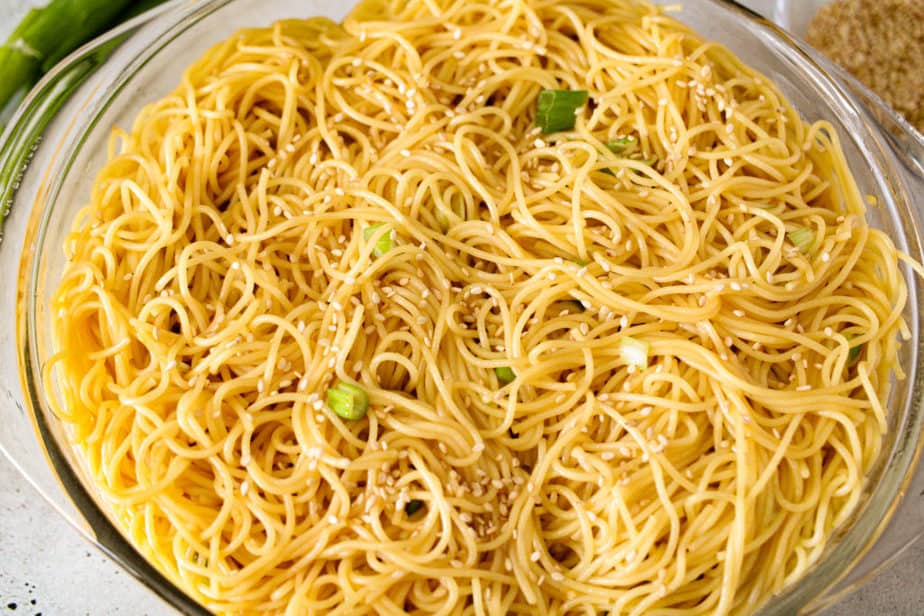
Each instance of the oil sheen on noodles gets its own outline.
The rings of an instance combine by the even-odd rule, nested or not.
[[[865,207],[830,124],[805,124],[776,88],[729,53],[646,4],[621,0],[408,0],[362,3],[341,26],[325,19],[294,20],[238,33],[190,66],[176,92],[142,110],[129,133],[115,133],[110,156],[65,247],[70,260],[55,299],[57,355],[45,375],[93,484],[130,540],[186,592],[217,613],[668,614],[746,614],[805,572],[855,506],[887,425],[884,405],[901,335],[906,286],[892,242],[865,222]],[[588,90],[571,129],[545,134],[534,126],[541,90]],[[342,382],[360,386],[370,400],[362,419],[343,419],[328,406],[328,391]]]

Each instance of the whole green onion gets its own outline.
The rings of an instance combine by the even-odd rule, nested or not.
[[[64,57],[80,46],[119,23],[161,3],[164,0],[53,0],[45,6],[30,10],[0,49],[0,111],[13,106],[39,79]],[[0,118],[6,117],[6,113],[0,113]]]

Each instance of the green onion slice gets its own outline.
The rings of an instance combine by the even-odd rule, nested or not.
[[[359,386],[341,381],[334,387],[327,390],[327,402],[329,407],[334,413],[343,418],[349,420],[358,420],[363,418],[367,413],[369,401],[367,393]]]
[[[649,343],[629,337],[623,337],[620,342],[620,354],[623,360],[629,365],[642,369],[647,368],[650,347]]]
[[[862,350],[863,344],[859,344],[850,346],[848,353],[847,360],[847,366],[853,365],[857,361]],[[848,344],[855,336],[848,334],[845,336]]]
[[[414,515],[417,511],[421,509],[424,504],[422,500],[417,499],[413,499],[406,504],[404,508],[405,514],[410,517]]]
[[[620,155],[628,153],[633,150],[636,143],[635,139],[632,137],[625,137],[606,142],[606,146],[613,154]]]
[[[393,246],[395,236],[395,232],[385,223],[378,223],[366,227],[363,231],[364,240],[368,242],[372,239],[380,228],[386,227],[386,231],[379,236],[375,243],[372,254],[376,257],[381,257],[390,250]]]
[[[540,92],[537,102],[536,126],[545,134],[558,132],[573,129],[575,122],[575,114],[578,108],[585,104],[588,99],[588,92],[584,90],[549,90],[545,89]]]
[[[854,364],[857,360],[862,350],[863,344],[859,345],[853,346],[849,349],[847,360],[848,365]]]
[[[800,252],[805,253],[810,251],[814,243],[815,235],[813,229],[806,227],[801,227],[787,233],[787,237]]]
[[[515,380],[516,376],[515,372],[509,367],[504,366],[495,368],[495,373],[497,377],[499,382],[505,385],[510,383]]]

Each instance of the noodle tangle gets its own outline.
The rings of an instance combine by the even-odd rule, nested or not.
[[[143,109],[130,131],[114,133],[110,156],[65,246],[69,261],[54,300],[56,355],[44,375],[87,473],[118,526],[147,559],[202,605],[220,614],[744,614],[805,573],[856,506],[881,444],[907,292],[893,242],[865,222],[865,205],[829,123],[806,124],[770,81],[654,7],[629,0],[409,0],[360,3],[341,26],[324,18],[295,19],[237,33],[188,68],[175,92]],[[571,129],[545,134],[534,123],[542,90],[588,91]],[[365,417],[345,420],[328,405],[327,391],[341,382],[360,387],[370,398]]]

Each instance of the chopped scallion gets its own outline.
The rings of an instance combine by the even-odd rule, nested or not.
[[[815,235],[813,229],[806,227],[801,227],[787,233],[787,237],[800,252],[805,253],[810,251],[814,243]]]
[[[577,110],[588,101],[588,92],[584,90],[541,90],[537,102],[536,126],[545,134],[558,132],[573,129],[575,122],[575,115]]]
[[[636,143],[635,139],[632,137],[625,137],[609,141],[605,145],[614,154],[620,155],[628,153],[633,150]]]
[[[413,516],[417,511],[421,509],[424,504],[422,500],[417,499],[413,499],[406,504],[404,508],[405,514],[408,516]]]
[[[853,365],[857,361],[862,350],[863,344],[851,345],[848,352],[847,361],[847,366]],[[855,336],[848,334],[845,336],[848,344]]]
[[[364,240],[369,241],[373,238],[378,230],[383,227],[386,227],[385,232],[380,235],[376,241],[373,250],[374,257],[381,257],[393,247],[395,232],[384,223],[378,223],[366,227],[363,231]]]
[[[852,346],[849,350],[847,360],[848,365],[854,364],[857,360],[862,350],[862,344],[860,345]]]
[[[336,414],[344,419],[353,420],[357,420],[363,418],[367,413],[369,401],[367,393],[359,386],[341,381],[334,387],[327,390],[327,402],[330,409]]]
[[[510,383],[515,380],[516,376],[515,372],[509,367],[504,366],[495,368],[495,373],[497,378],[499,382],[505,385]]]
[[[629,365],[642,369],[647,368],[649,351],[650,347],[649,343],[629,337],[623,337],[620,342],[620,353],[623,360]]]

